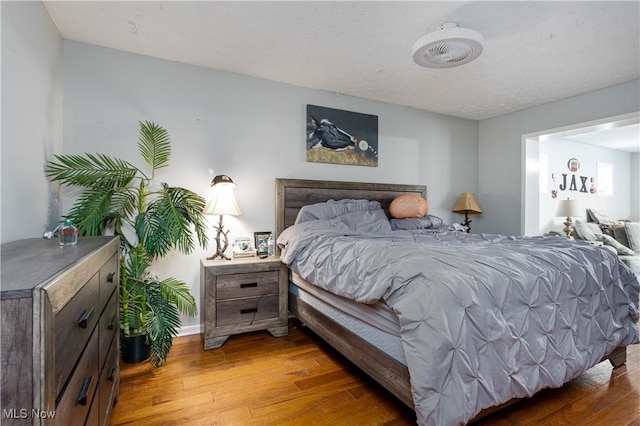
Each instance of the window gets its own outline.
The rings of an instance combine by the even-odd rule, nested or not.
[[[597,172],[596,179],[597,195],[600,196],[613,197],[613,164],[597,162]]]

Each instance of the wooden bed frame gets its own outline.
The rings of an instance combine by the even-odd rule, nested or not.
[[[407,367],[389,356],[320,312],[310,305],[290,294],[289,299],[289,311],[297,318],[352,362],[408,406],[414,408]],[[422,185],[407,185],[289,179],[276,179],[276,236],[293,224],[300,208],[306,205],[327,201],[331,199],[366,199],[379,201],[387,214],[389,205],[396,196],[406,192],[417,193],[426,198],[427,187]],[[622,366],[626,361],[626,347],[618,347],[605,359],[609,359],[614,367]],[[517,401],[511,400],[504,404],[486,409],[479,413],[472,421],[482,418]]]

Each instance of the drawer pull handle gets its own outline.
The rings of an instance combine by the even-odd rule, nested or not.
[[[113,381],[117,367],[118,366],[114,365],[109,369],[107,376],[107,378],[109,381]]]
[[[251,313],[255,313],[258,312],[258,308],[257,307],[253,308],[241,309],[240,313],[243,314]]]
[[[87,312],[86,308],[82,313],[81,317],[78,320],[78,326],[82,328],[86,329],[94,314],[94,309],[92,306]]]
[[[77,402],[82,405],[85,406],[87,405],[87,399],[91,384],[92,378],[92,376],[90,376],[84,380],[81,389]]]
[[[106,280],[107,282],[112,283],[114,282],[115,274],[115,272],[112,272],[108,274]]]
[[[240,288],[254,288],[258,286],[258,283],[256,282],[252,282],[254,283],[242,283],[240,286]]]
[[[116,316],[112,316],[110,319],[109,324],[108,322],[107,328],[108,330],[112,330],[114,329],[115,317]]]

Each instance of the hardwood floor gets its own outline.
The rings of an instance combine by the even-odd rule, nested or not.
[[[414,413],[297,321],[291,320],[289,337],[274,338],[266,331],[233,336],[219,349],[204,351],[200,334],[176,338],[166,366],[152,370],[148,362],[137,364],[121,364],[121,390],[111,424],[162,425],[415,425]],[[614,370],[608,361],[601,363],[560,389],[549,389],[479,421],[477,425],[574,425],[605,426],[640,425],[640,344],[628,348],[627,365]]]

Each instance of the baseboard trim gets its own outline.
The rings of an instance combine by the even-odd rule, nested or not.
[[[197,334],[201,334],[203,329],[202,324],[196,324],[198,325],[185,326],[181,327],[180,331],[178,333],[178,337]]]

